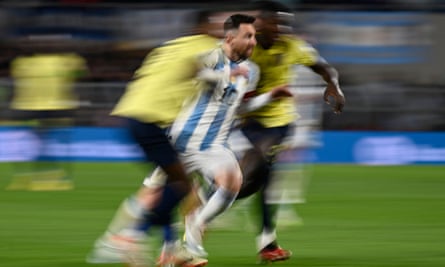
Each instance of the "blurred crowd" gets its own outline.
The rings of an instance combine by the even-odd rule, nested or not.
[[[419,1],[414,0],[406,1],[389,0],[369,1],[327,1],[281,0],[295,9],[299,23],[295,28],[320,51],[341,73],[340,81],[345,92],[348,96],[348,105],[341,119],[331,114],[328,106],[323,114],[323,130],[444,130],[445,125],[443,121],[445,96],[445,78],[441,73],[442,63],[445,59],[445,38],[438,34],[445,22],[442,11],[445,3],[439,0]],[[60,52],[73,52],[85,60],[86,73],[73,82],[73,90],[77,96],[78,106],[74,112],[73,125],[120,126],[120,121],[107,115],[122,93],[133,72],[151,49],[169,39],[185,34],[188,25],[184,22],[191,11],[203,7],[203,1],[141,1],[62,0],[58,1],[27,1],[19,5],[13,1],[2,1],[0,31],[0,122],[7,125],[14,122],[14,112],[10,109],[14,93],[14,80],[11,73],[11,65],[14,59],[27,53],[37,52],[43,41]],[[224,1],[220,8],[239,6],[240,10],[250,1]]]

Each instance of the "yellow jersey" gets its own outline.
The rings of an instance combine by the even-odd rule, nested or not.
[[[263,49],[258,43],[256,46],[250,59],[260,67],[260,78],[257,87],[257,94],[265,93],[270,91],[274,88],[281,85],[289,84],[291,78],[295,76],[291,71],[291,67],[296,64],[308,66],[314,65],[318,58],[318,53],[313,47],[303,40],[294,36],[286,35],[281,35],[279,39],[268,49]],[[292,123],[296,118],[295,102],[293,98],[288,97],[275,100],[261,108],[247,114],[245,116],[253,117],[266,127],[277,127],[286,125]]]
[[[141,66],[134,74],[134,80],[130,82],[124,94],[119,101],[111,114],[118,116],[130,118],[149,123],[156,123],[163,127],[168,126],[172,123],[177,116],[185,100],[197,91],[195,76],[196,72],[195,67],[198,54],[212,49],[217,46],[218,40],[208,35],[192,35],[194,36],[181,37],[168,42],[157,48],[147,55]]]
[[[38,54],[29,56],[21,56],[14,59],[11,65],[11,75],[14,80],[14,94],[11,103],[11,108],[21,110],[58,110],[73,109],[78,107],[78,99],[74,92],[73,88],[75,80],[79,76],[80,72],[86,72],[86,67],[85,60],[81,57],[75,54]]]

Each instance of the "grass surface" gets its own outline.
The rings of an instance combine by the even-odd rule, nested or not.
[[[304,220],[304,225],[279,229],[279,240],[281,245],[292,250],[295,254],[290,261],[277,263],[273,265],[316,267],[320,266],[383,267],[413,267],[417,266],[434,267],[445,266],[445,166],[392,166],[314,165],[312,169],[307,202],[296,207],[298,213]],[[10,180],[12,170],[10,164],[2,163],[0,169],[0,267],[73,267],[92,266],[83,261],[94,241],[103,231],[121,200],[137,189],[146,170],[133,163],[73,163],[74,190],[58,192],[3,191]],[[254,233],[246,230],[242,220],[235,220],[233,230],[213,230],[209,232],[205,244],[210,255],[209,266],[257,266],[255,252]],[[122,266],[118,264],[105,266]]]

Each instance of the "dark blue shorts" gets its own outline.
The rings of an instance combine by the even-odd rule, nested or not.
[[[257,121],[249,117],[244,123],[241,128],[241,130],[248,140],[267,157],[267,155],[274,156],[274,146],[280,145],[289,132],[290,125],[286,125],[284,126],[267,128]]]
[[[142,149],[148,161],[152,162],[159,166],[164,167],[169,165],[173,163],[179,162],[178,155],[176,151],[170,142],[166,134],[166,129],[160,127],[156,124],[152,123],[145,123],[132,119],[128,119],[128,126],[131,134],[135,141]]]

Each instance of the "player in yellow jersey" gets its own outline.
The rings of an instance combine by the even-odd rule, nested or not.
[[[166,131],[175,119],[183,104],[185,99],[196,93],[194,64],[198,54],[216,47],[218,42],[217,38],[209,34],[213,27],[209,20],[210,12],[201,12],[197,17],[197,22],[194,34],[169,41],[154,50],[146,57],[141,66],[134,74],[134,80],[130,82],[125,92],[112,112],[112,115],[127,118],[130,132],[145,154],[147,160],[162,168],[167,177],[166,184],[158,192],[154,192],[149,188],[142,186],[135,196],[124,200],[115,215],[104,234],[96,241],[94,249],[87,258],[88,262],[95,263],[127,262],[132,265],[146,264],[147,258],[136,255],[129,259],[126,251],[128,238],[141,238],[140,232],[146,231],[153,225],[160,225],[164,227],[164,238],[170,250],[177,255],[173,260],[175,264],[190,267],[206,265],[207,261],[194,258],[185,253],[175,244],[176,234],[171,224],[173,210],[177,205],[190,190],[190,183],[187,177],[186,172],[167,136]],[[135,224],[144,218],[147,223],[141,230],[133,233],[121,233],[129,229],[128,225]],[[120,238],[125,235],[125,240]],[[157,198],[156,202],[151,200]]]
[[[18,168],[11,183],[7,189],[14,190],[70,190],[73,186],[69,171],[66,164],[62,164],[54,158],[48,158],[44,153],[47,147],[46,141],[49,130],[56,130],[70,126],[74,112],[78,107],[78,100],[74,88],[75,82],[86,74],[87,68],[85,60],[79,55],[70,51],[64,44],[68,40],[39,36],[30,41],[23,41],[22,46],[23,53],[14,59],[11,64],[11,76],[14,82],[14,91],[11,106],[17,119],[35,127],[33,129],[40,142],[40,146],[36,147],[36,160],[29,165],[33,168]],[[61,132],[59,136],[62,143],[69,143],[69,133]],[[34,147],[30,147],[31,154]],[[18,167],[19,163],[13,166]]]
[[[243,187],[238,195],[238,199],[247,197],[258,191],[259,195],[260,208],[262,215],[260,234],[257,240],[257,247],[259,255],[261,261],[271,261],[286,260],[291,256],[291,252],[282,248],[278,245],[275,230],[275,210],[273,206],[267,203],[267,195],[273,181],[271,173],[278,148],[288,134],[291,127],[297,116],[292,98],[280,98],[244,116],[241,130],[254,147],[246,152],[240,162],[243,171],[244,179]],[[257,94],[261,94],[272,90],[278,87],[288,87],[291,77],[291,67],[296,64],[305,65],[321,76],[327,84],[324,94],[325,101],[332,97],[335,101],[333,108],[335,113],[340,113],[345,103],[345,99],[339,85],[337,71],[318,55],[317,51],[304,41],[294,36],[280,33],[280,26],[284,17],[291,15],[290,10],[281,4],[271,1],[257,1],[255,7],[258,12],[256,23],[257,29],[257,45],[251,58],[260,68],[261,74],[257,89]]]

